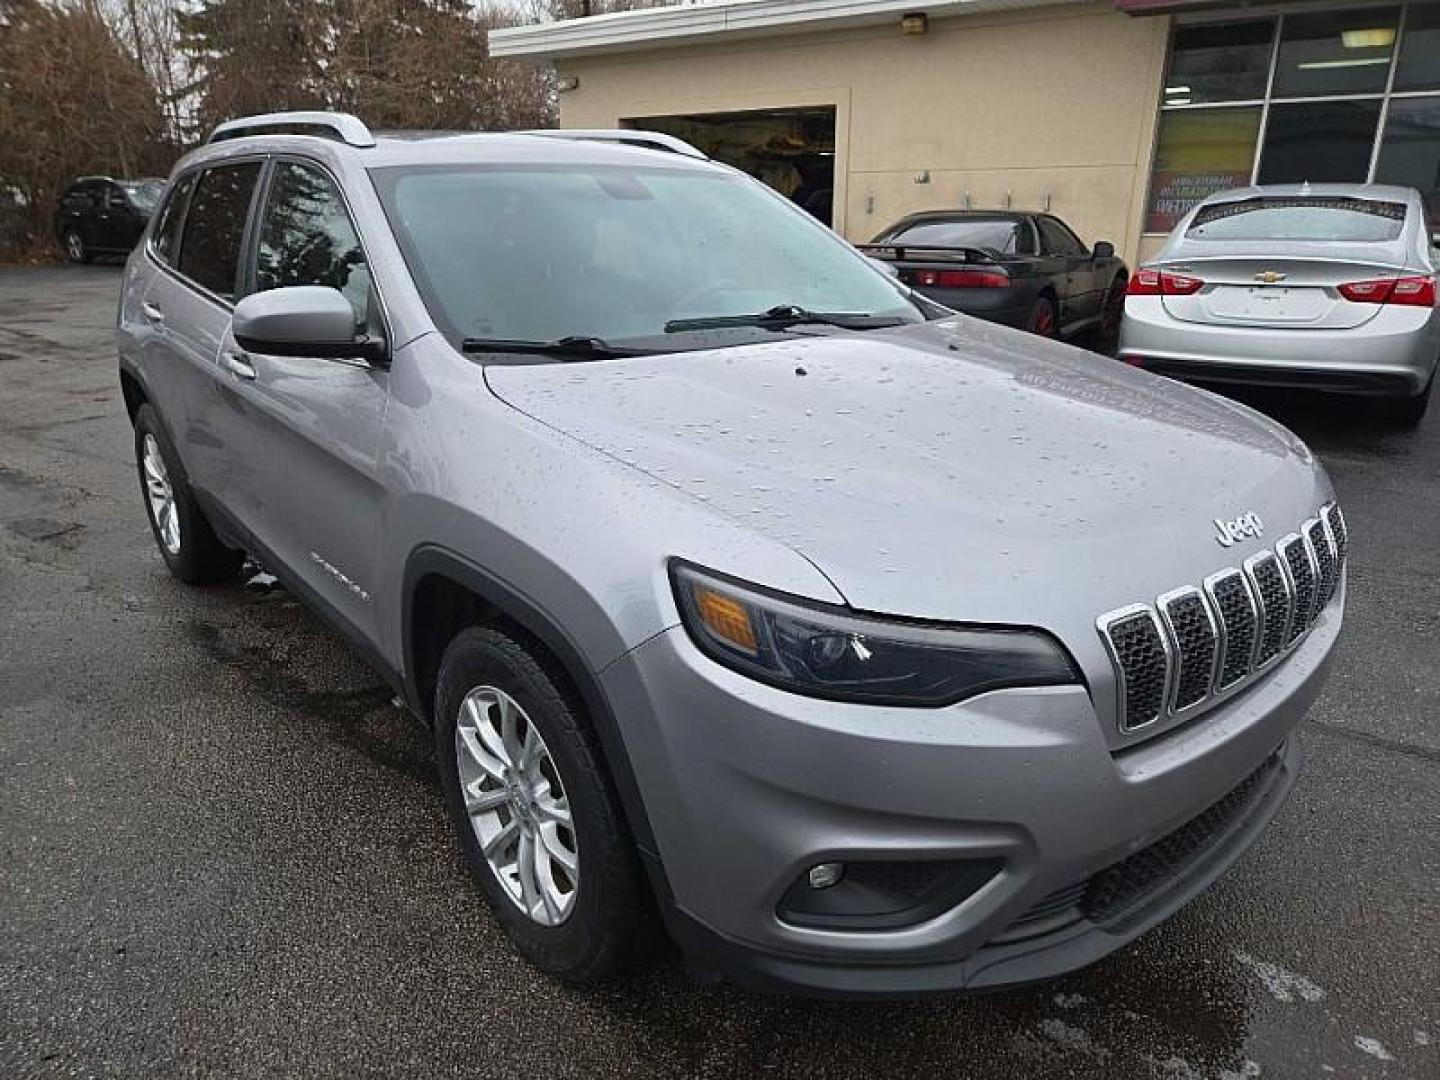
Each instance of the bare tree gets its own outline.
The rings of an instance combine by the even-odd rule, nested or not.
[[[49,219],[57,193],[77,174],[106,173],[134,176],[166,171],[173,156],[156,96],[143,70],[109,26],[95,0],[43,3],[39,0],[0,0],[0,165],[0,200],[9,205],[0,245],[7,257],[32,253],[49,242]]]

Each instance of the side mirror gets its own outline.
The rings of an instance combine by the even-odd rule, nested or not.
[[[348,300],[336,289],[324,286],[291,286],[248,295],[240,300],[234,311],[232,332],[238,344],[246,351],[277,356],[363,359],[380,363],[386,358],[384,343],[357,332],[355,311]]]
[[[1115,255],[1115,249],[1113,243],[1104,240],[1095,242],[1092,249],[1092,257],[1097,260],[1113,258]]]

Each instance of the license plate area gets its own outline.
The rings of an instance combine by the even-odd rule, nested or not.
[[[1309,323],[1323,319],[1333,303],[1323,287],[1257,286],[1219,286],[1207,297],[1210,316],[1218,320],[1266,324]]]

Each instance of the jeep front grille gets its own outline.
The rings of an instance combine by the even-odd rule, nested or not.
[[[1185,586],[1163,594],[1152,604],[1138,604],[1111,611],[1096,621],[1098,629],[1117,674],[1118,724],[1125,733],[1201,708],[1239,689],[1302,639],[1337,591],[1344,567],[1348,538],[1342,513],[1330,503],[1296,532],[1281,538],[1274,551],[1266,550],[1244,561],[1243,567],[1227,567],[1209,576],[1200,588]]]

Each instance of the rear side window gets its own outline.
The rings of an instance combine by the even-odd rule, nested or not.
[[[347,297],[356,311],[357,323],[365,320],[370,292],[370,277],[363,250],[340,193],[328,177],[316,169],[284,161],[276,166],[259,232],[256,268],[256,286],[259,291],[298,285],[320,285],[334,287]]]
[[[153,246],[156,254],[169,265],[174,265],[179,251],[181,230],[186,206],[195,182],[195,174],[191,173],[179,178],[161,210],[154,233]]]
[[[260,169],[259,162],[213,167],[202,174],[189,201],[179,255],[178,270],[201,286],[229,300],[234,297],[239,258],[252,194]]]
[[[925,246],[975,248],[993,251],[1003,254],[1034,254],[1034,245],[1030,238],[1030,231],[1023,223],[1010,219],[967,219],[963,220],[936,220],[921,222],[902,229],[885,242]]]
[[[1406,209],[1403,203],[1353,198],[1298,197],[1263,197],[1219,203],[1199,210],[1187,230],[1186,236],[1213,241],[1339,241],[1382,242],[1398,239],[1403,227]]]

